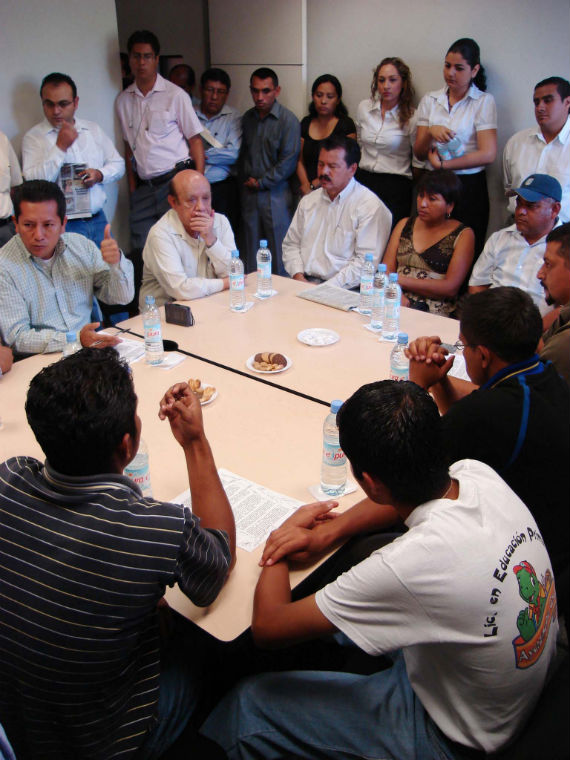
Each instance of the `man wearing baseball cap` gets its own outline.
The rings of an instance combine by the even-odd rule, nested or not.
[[[557,224],[561,205],[562,191],[560,184],[554,177],[544,174],[532,174],[523,181],[522,185],[513,191],[516,196],[515,224],[498,231],[490,236],[481,255],[475,264],[469,283],[469,292],[474,293],[490,287],[505,286],[515,286],[527,291],[543,314],[551,308],[544,302],[544,294],[537,277],[546,248],[546,236]]]

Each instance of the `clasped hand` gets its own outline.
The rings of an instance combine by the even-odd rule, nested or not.
[[[339,504],[336,500],[326,502],[317,502],[302,506],[276,530],[272,531],[268,538],[259,565],[264,566],[271,566],[285,557],[294,561],[305,562],[322,553],[329,546],[321,529],[327,521],[337,518],[338,514],[330,511]]]
[[[199,399],[191,390],[187,383],[177,383],[167,390],[160,402],[158,415],[161,420],[168,419],[174,437],[183,448],[190,445],[204,435],[202,412]]]
[[[409,376],[411,380],[425,389],[429,389],[433,385],[446,377],[454,362],[454,355],[448,356],[449,352],[441,344],[440,336],[423,336],[411,342],[405,352],[410,361]]]

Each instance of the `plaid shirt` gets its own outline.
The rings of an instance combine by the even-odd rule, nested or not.
[[[122,255],[119,265],[110,266],[103,260],[100,250],[84,236],[72,233],[64,233],[56,246],[52,268],[45,268],[25,247],[18,234],[0,250],[0,332],[5,342],[21,353],[48,353],[62,350],[65,343],[65,332],[78,331],[90,321],[94,295],[109,304],[127,304],[134,298],[133,264]]]

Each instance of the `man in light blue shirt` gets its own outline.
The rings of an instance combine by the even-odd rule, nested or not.
[[[201,134],[205,151],[205,175],[211,186],[212,204],[215,211],[228,217],[235,232],[239,221],[238,207],[239,203],[234,167],[237,161],[241,144],[241,115],[236,109],[226,104],[231,86],[231,79],[224,70],[217,68],[209,68],[202,74],[200,82],[201,102],[195,113],[205,129]]]
[[[0,333],[5,343],[21,354],[45,353],[61,351],[65,345],[67,332],[77,332],[82,346],[114,345],[120,341],[116,337],[94,332],[99,323],[90,323],[94,294],[107,304],[127,304],[134,297],[133,266],[123,255],[110,233],[110,225],[106,225],[100,251],[93,242],[78,234],[65,232],[65,197],[57,184],[43,180],[35,180],[22,184],[14,194],[14,218],[17,234],[0,251]]]

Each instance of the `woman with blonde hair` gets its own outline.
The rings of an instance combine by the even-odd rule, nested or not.
[[[413,104],[414,91],[410,68],[399,57],[387,57],[382,60],[374,71],[371,86],[371,97],[359,103],[356,116],[357,138],[362,152],[362,156],[356,178],[360,182],[374,192],[385,204],[393,214],[393,226],[402,218],[409,215],[412,201],[412,148],[415,140],[416,120]]]

